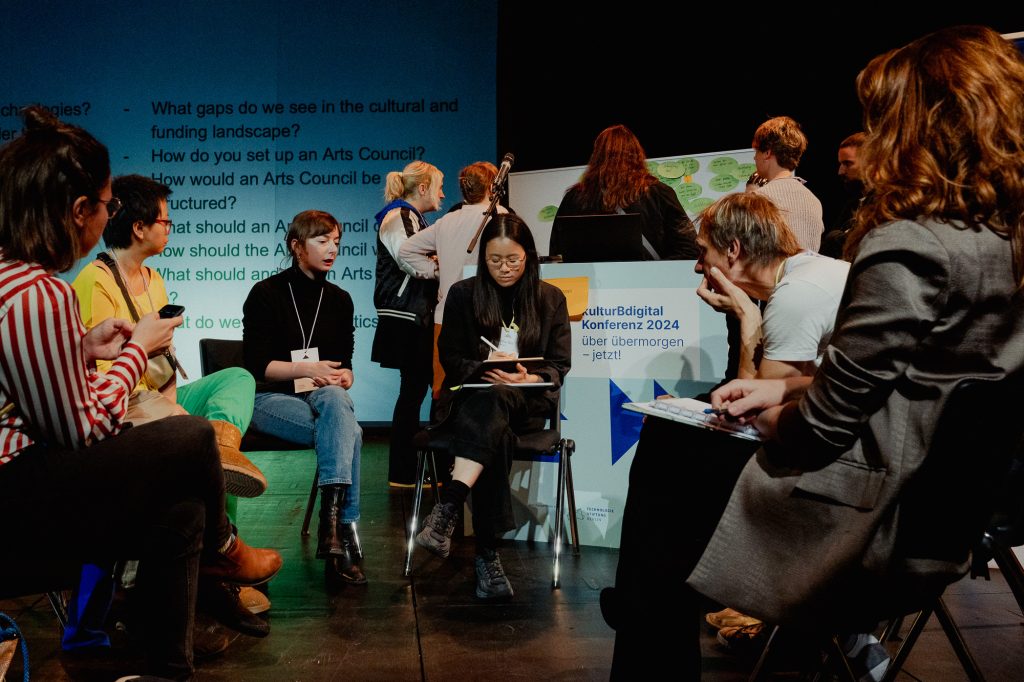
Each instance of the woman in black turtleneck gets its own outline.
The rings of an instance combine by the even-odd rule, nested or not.
[[[352,584],[367,583],[360,566],[362,557],[355,526],[360,514],[359,491],[362,434],[348,390],[353,384],[352,359],[354,343],[353,302],[348,293],[325,279],[337,256],[340,239],[340,224],[330,213],[310,210],[298,214],[290,225],[285,242],[294,259],[291,267],[255,284],[244,305],[243,331],[245,366],[258,381],[252,425],[258,431],[315,448],[318,462],[321,502],[317,557],[327,559],[327,576]]]
[[[492,218],[482,232],[477,276],[455,283],[448,293],[438,348],[445,379],[437,411],[439,427],[451,434],[451,454],[455,457],[451,484],[445,486],[441,502],[435,506],[415,541],[443,558],[450,553],[450,538],[460,509],[473,489],[473,524],[476,543],[476,595],[483,599],[508,599],[513,591],[496,552],[498,535],[514,527],[509,480],[516,430],[522,428],[529,417],[549,414],[563,380],[570,367],[571,337],[565,296],[559,289],[540,280],[538,258],[532,233],[519,216],[504,214]],[[520,363],[513,372],[489,370],[481,376],[492,388],[459,388],[479,373],[481,362],[487,358],[543,357],[545,362],[528,370]],[[546,387],[502,386],[503,384],[551,383]],[[500,349],[495,352],[484,339]]]

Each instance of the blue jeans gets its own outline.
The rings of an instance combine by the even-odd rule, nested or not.
[[[256,393],[251,425],[258,431],[315,448],[319,469],[318,486],[343,484],[349,486],[341,512],[341,523],[353,523],[360,519],[360,457],[362,441],[362,431],[355,417],[352,399],[346,390],[337,386],[326,386],[307,393],[295,395],[279,393]]]

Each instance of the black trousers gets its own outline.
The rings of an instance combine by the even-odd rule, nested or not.
[[[472,489],[473,532],[479,541],[486,541],[513,528],[515,524],[509,478],[515,449],[516,433],[544,420],[532,416],[543,412],[544,402],[539,389],[496,386],[485,389],[466,389],[457,397],[451,413],[443,428],[451,434],[450,455],[480,463],[484,468]]]
[[[227,541],[232,529],[225,513],[223,473],[213,431],[206,419],[192,416],[176,416],[145,424],[76,452],[35,444],[0,469],[0,499],[6,509],[18,515],[4,531],[5,559],[0,564],[0,581],[21,563],[74,560],[102,565],[120,559],[140,559],[137,587],[142,603],[144,641],[152,674],[175,679],[190,679],[192,672],[192,638],[200,551],[214,552]]]
[[[431,387],[432,379],[432,367],[427,357],[428,363],[412,363],[400,370],[400,387],[394,410],[390,438],[389,461],[389,481],[399,483],[411,483],[415,481],[416,455],[413,440],[421,425],[420,412],[424,398]]]
[[[757,449],[758,443],[654,417],[646,418],[631,467],[623,521],[613,607],[617,620],[611,679],[636,679],[650,672],[674,670],[680,679],[699,679],[701,663],[700,648],[700,596],[684,584],[716,529],[742,468]]]

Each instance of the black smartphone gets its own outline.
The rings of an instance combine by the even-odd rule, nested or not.
[[[172,318],[182,316],[185,310],[184,306],[172,304],[167,304],[160,309],[158,313],[160,318]]]

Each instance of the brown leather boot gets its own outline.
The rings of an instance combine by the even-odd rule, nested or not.
[[[209,420],[215,432],[220,453],[220,457],[224,473],[226,493],[241,497],[255,497],[260,495],[267,489],[267,480],[262,473],[239,449],[242,437],[240,430],[234,425],[228,422],[220,420]]]
[[[257,585],[269,581],[280,569],[283,561],[280,553],[272,549],[250,547],[244,543],[240,537],[236,536],[227,550],[202,559],[199,570],[200,575],[217,577],[224,581],[238,585]]]

